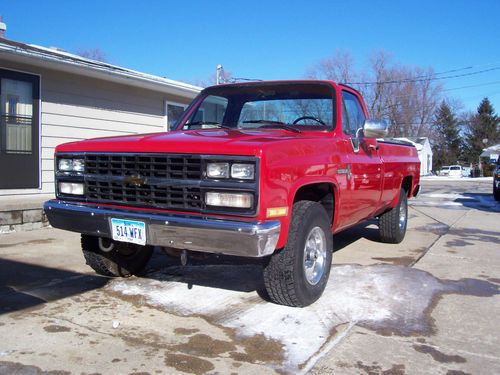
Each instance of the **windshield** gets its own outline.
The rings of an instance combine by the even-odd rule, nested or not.
[[[334,95],[333,87],[324,83],[309,83],[277,84],[266,84],[219,86],[212,87],[201,93],[203,98],[182,125],[182,129],[216,128],[221,127],[239,129],[272,128],[278,128],[296,132],[304,130],[322,131],[334,129]]]

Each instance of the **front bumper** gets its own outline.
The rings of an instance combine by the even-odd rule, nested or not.
[[[44,210],[51,225],[56,228],[97,236],[111,238],[111,218],[130,220],[137,220],[146,223],[148,245],[161,246],[204,252],[249,257],[262,257],[273,253],[277,244],[280,232],[280,221],[263,222],[253,221],[243,221],[206,217],[156,213],[105,207],[97,205],[83,204],[58,200],[51,200],[44,203]]]

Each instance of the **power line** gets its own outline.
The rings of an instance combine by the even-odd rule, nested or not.
[[[486,69],[475,72],[466,73],[454,75],[451,75],[443,77],[436,77],[435,74],[424,76],[418,76],[414,78],[410,78],[406,79],[375,82],[347,82],[346,85],[366,85],[389,84],[395,84],[417,82],[421,82],[441,80],[456,78],[475,75],[484,73],[492,71],[500,70],[500,67],[494,67],[492,68]]]
[[[500,81],[496,81],[492,82],[489,82],[480,84],[464,86],[455,88],[445,89],[442,91],[451,91],[465,89],[469,88],[480,87],[484,86],[500,84]]]

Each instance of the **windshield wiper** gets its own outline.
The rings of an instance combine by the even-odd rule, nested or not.
[[[302,132],[298,129],[279,121],[265,120],[261,119],[259,120],[253,120],[243,121],[243,123],[252,123],[263,124],[265,125],[258,127],[261,128],[279,128],[298,133]]]

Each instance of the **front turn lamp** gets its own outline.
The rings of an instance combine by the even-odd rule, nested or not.
[[[229,207],[236,208],[251,208],[253,204],[253,195],[249,193],[230,193],[210,192],[206,192],[206,205],[211,206]]]
[[[59,183],[59,193],[63,194],[76,195],[84,195],[84,185],[85,184],[81,183],[60,182]]]

